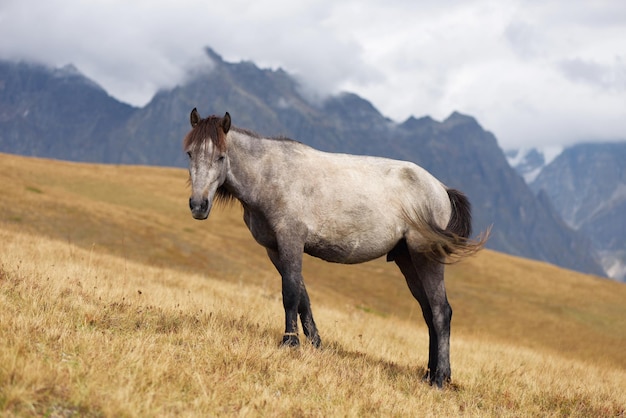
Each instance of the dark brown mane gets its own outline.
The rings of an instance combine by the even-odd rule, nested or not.
[[[209,138],[216,147],[218,151],[223,152],[226,148],[226,137],[221,126],[221,118],[216,116],[211,116],[200,120],[198,124],[188,133],[184,140],[183,145],[185,150],[197,149],[205,145],[205,141]]]
[[[220,186],[217,190],[215,196],[215,203],[222,207],[227,207],[236,202],[237,200],[234,195],[230,192],[223,186]]]

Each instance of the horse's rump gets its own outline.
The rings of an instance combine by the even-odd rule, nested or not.
[[[422,238],[420,249],[425,256],[440,263],[449,264],[457,262],[466,257],[474,254],[483,248],[489,236],[490,228],[474,240],[470,238],[472,230],[471,219],[471,204],[465,195],[456,189],[446,189],[451,205],[451,216],[445,230],[438,226],[434,220],[434,215],[431,210],[423,210],[413,209],[409,211],[404,207],[402,211],[404,219]],[[395,247],[387,256],[387,261],[393,261],[395,257]]]

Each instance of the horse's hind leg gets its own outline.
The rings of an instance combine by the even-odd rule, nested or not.
[[[303,282],[302,283],[302,288],[300,298],[300,303],[298,309],[303,328],[304,333],[308,340],[317,348],[319,348],[321,344],[321,340],[315,323],[313,317],[309,297]]]
[[[410,291],[420,304],[426,322],[429,330],[429,352],[428,371],[425,378],[429,379],[430,383],[442,387],[444,382],[450,381],[451,373],[449,355],[450,345],[449,341],[450,335],[450,324],[452,311],[447,299],[443,278],[444,266],[440,263],[429,259],[402,241],[394,250],[394,260],[405,277]]]
[[[436,369],[437,363],[437,336],[434,330],[432,314],[430,304],[426,296],[417,273],[405,242],[402,240],[394,250],[394,255],[393,259],[400,269],[404,276],[412,294],[419,303],[422,310],[423,316],[428,327],[429,331],[429,352],[428,369],[424,377],[424,381],[430,379],[430,373]]]

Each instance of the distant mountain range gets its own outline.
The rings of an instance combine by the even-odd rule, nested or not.
[[[182,138],[189,129],[188,115],[191,109],[196,106],[202,115],[230,113],[234,124],[270,136],[287,136],[323,150],[383,156],[413,161],[430,171],[449,186],[463,190],[473,203],[476,232],[494,225],[488,247],[511,254],[541,260],[582,272],[605,275],[591,241],[585,234],[568,226],[554,207],[548,193],[540,192],[537,196],[510,165],[493,135],[482,128],[474,118],[455,112],[442,122],[426,117],[408,119],[402,123],[396,123],[385,117],[368,101],[347,92],[318,102],[308,100],[293,77],[284,71],[261,69],[251,62],[228,63],[212,50],[206,49],[212,63],[183,84],[160,92],[145,107],[137,108],[119,102],[71,66],[57,69],[26,63],[0,62],[0,151],[25,155],[80,161],[122,164],[146,164],[184,167],[187,163],[181,148]]]
[[[565,148],[509,150],[505,153],[509,162],[524,178],[534,192],[547,194],[555,208],[567,225],[589,237],[600,258],[602,266],[609,277],[626,283],[626,141],[610,143],[590,143],[580,144]]]
[[[600,255],[603,266],[608,275],[617,280],[626,281],[626,142],[608,143],[580,144],[567,148],[550,163],[543,168],[538,175],[530,184],[531,189],[538,193],[544,191],[550,198],[554,206],[568,225],[591,238],[592,244]]]
[[[505,150],[505,154],[508,162],[524,179],[529,184],[533,182],[544,168],[563,152],[563,147],[556,147],[534,148],[509,150]]]

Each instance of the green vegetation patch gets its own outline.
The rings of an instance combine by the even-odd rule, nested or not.
[[[34,186],[26,186],[25,189],[30,192],[38,194],[43,194],[44,192],[40,189]]]

